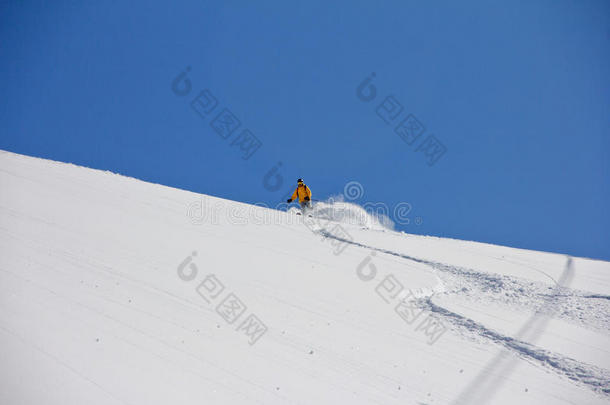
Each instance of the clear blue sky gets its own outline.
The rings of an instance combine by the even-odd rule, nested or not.
[[[303,177],[319,199],[341,192],[348,181],[360,181],[366,192],[359,202],[410,203],[424,224],[398,227],[407,232],[473,240],[610,260],[610,1],[487,1],[454,2],[352,1],[263,2],[242,1],[142,2],[4,2],[0,7],[0,87],[2,95],[0,149],[117,172],[144,180],[245,202],[277,203],[290,191],[297,177]],[[411,113],[426,127],[426,132],[410,146],[393,131],[397,123]],[[241,121],[241,127],[225,141],[209,124],[226,107]],[[432,133],[448,150],[432,167],[417,145]],[[263,145],[246,161],[233,143],[243,129],[249,129]],[[190,108],[190,102],[205,88],[219,101],[216,109],[203,119]],[[376,114],[376,107],[390,94],[404,107],[397,121],[387,124]],[[285,181],[281,191],[272,192],[262,187],[263,176],[280,160]],[[191,94],[181,97],[172,92],[172,80],[190,65]],[[377,98],[367,103],[356,97],[356,87],[373,72]]]

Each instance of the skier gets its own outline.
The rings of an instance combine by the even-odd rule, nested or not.
[[[298,198],[301,208],[303,215],[306,209],[312,209],[311,202],[311,197],[312,193],[308,186],[306,186],[300,177],[297,181],[297,187],[294,192],[291,198],[286,201],[290,203]]]

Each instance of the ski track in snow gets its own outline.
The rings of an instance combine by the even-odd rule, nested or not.
[[[575,272],[570,257],[560,278],[556,279],[533,266],[493,256],[507,266],[474,269],[461,254],[444,253],[438,257],[430,250],[382,249],[384,238],[377,239],[370,232],[368,244],[346,240],[305,217],[298,219],[318,238],[322,236],[391,256],[392,265],[419,263],[418,267],[435,275],[438,285],[413,291],[415,305],[441,318],[453,335],[432,349],[421,341],[412,346],[390,313],[382,322],[373,322],[362,316],[345,315],[360,296],[334,299],[334,289],[308,297],[317,285],[322,271],[301,279],[311,283],[306,290],[301,284],[294,288],[277,278],[275,269],[285,264],[286,257],[293,255],[301,269],[349,264],[354,257],[330,261],[292,251],[289,240],[282,248],[267,244],[278,239],[246,240],[250,234],[260,237],[271,234],[240,227],[248,236],[236,238],[237,228],[185,228],[181,224],[184,214],[180,207],[189,197],[168,197],[169,190],[138,183],[111,187],[120,177],[73,175],[72,171],[47,174],[32,163],[32,175],[17,165],[1,174],[17,196],[1,204],[0,242],[11,249],[9,259],[0,264],[0,274],[7,283],[0,336],[20,349],[9,358],[21,367],[4,384],[18,394],[55,403],[68,403],[50,395],[51,389],[74,393],[77,387],[93,385],[99,404],[110,398],[123,403],[145,403],[139,389],[158,403],[179,402],[180,389],[194,398],[181,398],[193,404],[202,392],[215,395],[216,403],[280,403],[456,403],[591,403],[583,398],[607,401],[610,397],[610,373],[603,362],[588,364],[573,358],[607,352],[597,341],[591,351],[564,351],[551,338],[551,347],[536,339],[563,330],[551,323],[552,317],[607,336],[610,329],[610,295],[585,283],[585,291],[569,288]],[[233,346],[232,340],[223,338],[233,326],[221,327],[217,311],[197,301],[194,289],[166,286],[165,270],[175,271],[174,257],[149,253],[150,245],[179,252],[183,243],[218,241],[213,246],[233,255],[231,244],[244,244],[276,259],[265,262],[271,269],[261,277],[249,277],[240,287],[254,285],[258,290],[250,294],[275,317],[275,328],[255,350]],[[32,194],[65,203],[50,186],[79,199],[69,207],[88,219],[91,211],[77,208],[93,201],[102,188],[119,196],[101,214],[133,215],[138,219],[127,223],[143,229],[131,235],[141,237],[148,231],[168,229],[168,235],[188,232],[177,244],[166,244],[162,237],[145,239],[146,243],[130,244],[126,239],[99,241],[111,232],[96,221],[83,221],[86,226],[62,222],[62,209],[37,211]],[[366,210],[345,203],[337,209],[321,205],[319,220],[377,232],[386,229],[384,222],[366,217]],[[26,363],[33,352],[53,365],[48,369],[67,376],[59,384],[49,384],[49,392],[33,393],[26,377],[35,375],[40,365]],[[549,278],[540,282],[498,273],[503,267],[524,266]],[[511,331],[516,322],[495,315],[505,313],[531,314],[516,333]],[[210,262],[198,262],[201,270],[225,265],[225,258],[220,253]],[[295,233],[298,240],[314,238],[307,232],[280,222],[279,226]],[[101,365],[100,371],[81,361],[83,353]],[[35,237],[38,228],[62,242]],[[226,273],[233,286],[240,286],[236,280],[243,272]],[[115,375],[130,382],[130,387],[114,386]],[[544,388],[525,394],[531,381]],[[50,322],[38,324],[48,318],[68,328],[65,332]],[[344,286],[342,273],[329,286]],[[477,306],[496,306],[471,316]],[[470,370],[447,373],[453,364]],[[233,265],[250,264],[245,259],[229,261]],[[453,257],[466,267],[449,265]],[[471,249],[474,254],[484,256],[486,250]],[[96,242],[71,245],[77,239]],[[413,354],[398,361],[393,355]],[[64,171],[68,165],[50,162]],[[101,335],[102,344],[90,342]],[[112,360],[123,368],[109,367]],[[329,311],[338,302],[346,304]],[[465,301],[467,310],[457,309]],[[314,240],[303,246],[314,247]],[[157,212],[172,212],[167,217]],[[80,192],[87,187],[92,194]],[[78,195],[71,187],[78,185]]]
[[[610,317],[601,315],[596,317],[595,313],[610,314],[610,297],[576,290],[562,285],[554,280],[555,288],[543,283],[520,279],[515,277],[484,272],[427,260],[345,239],[324,229],[313,231],[323,236],[356,246],[398,257],[429,266],[442,281],[444,288],[442,293],[432,292],[415,300],[417,306],[432,312],[453,326],[452,330],[465,338],[483,341],[490,341],[507,349],[524,359],[539,365],[603,395],[610,397],[610,371],[599,367],[581,362],[563,355],[539,348],[518,338],[537,321],[544,323],[553,317],[575,323],[590,329],[607,332],[610,328]],[[506,336],[464,316],[451,311],[433,302],[433,296],[449,296],[457,295],[485,303],[485,301],[512,305],[531,311],[535,314],[514,337]],[[592,304],[596,309],[590,309],[592,299],[596,301]],[[571,257],[566,267],[571,267]]]

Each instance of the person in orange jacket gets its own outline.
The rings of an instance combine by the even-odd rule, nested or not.
[[[302,212],[304,213],[306,208],[311,209],[311,197],[312,193],[308,186],[306,186],[300,177],[297,181],[297,187],[294,192],[291,198],[286,201],[290,203],[298,198],[301,206]]]

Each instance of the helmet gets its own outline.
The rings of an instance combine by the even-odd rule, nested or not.
[[[302,184],[303,182],[303,181],[300,177],[297,181],[297,184]]]

